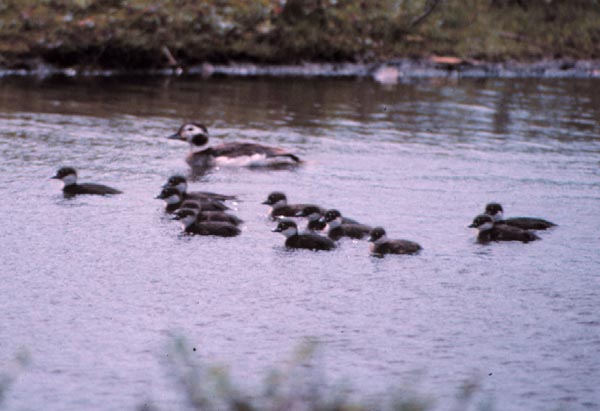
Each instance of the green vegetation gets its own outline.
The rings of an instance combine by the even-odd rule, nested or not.
[[[348,61],[360,62],[383,61],[401,57],[424,58],[434,55],[491,61],[517,60],[528,61],[546,58],[566,58],[583,59],[600,58],[600,1],[593,0],[255,0],[4,0],[0,2],[0,65],[6,67],[30,67],[42,62],[64,67],[145,69],[178,65],[188,66],[204,62],[220,63],[245,61],[263,63],[333,62]]]
[[[0,369],[0,408],[1,408],[7,393],[12,385],[18,377],[21,372],[28,366],[30,361],[29,355],[26,351],[22,351],[16,355],[12,361],[4,368]],[[5,366],[3,363],[3,367]]]
[[[347,382],[334,385],[325,379],[319,343],[308,339],[299,346],[291,360],[268,374],[264,380],[264,385],[251,394],[244,393],[235,385],[224,367],[206,365],[198,359],[200,353],[183,338],[175,337],[169,339],[166,358],[166,367],[180,394],[181,404],[176,409],[188,409],[196,411],[277,411],[292,410],[315,411],[422,411],[435,409],[435,401],[414,390],[415,382],[409,382],[408,388],[392,387],[387,394],[388,398],[367,401],[356,398],[357,394]],[[443,398],[444,404],[451,404],[455,410],[466,410],[474,408],[481,410],[492,409],[492,404],[488,401],[481,402],[474,399],[480,391],[479,385],[475,379],[464,383],[457,393],[456,398]],[[29,365],[30,359],[26,352],[22,352],[0,370],[0,409],[3,409],[3,402],[12,385],[19,376]],[[139,411],[161,411],[150,399],[136,407]]]
[[[423,411],[433,409],[435,402],[417,393],[413,389],[403,390],[394,387],[389,399],[368,401],[356,399],[351,387],[338,385],[337,387],[331,385],[324,378],[318,344],[308,340],[299,347],[291,361],[268,375],[262,391],[248,395],[240,391],[233,383],[226,370],[221,367],[208,367],[197,361],[198,353],[183,338],[173,339],[169,352],[167,365],[188,408],[197,411],[272,411],[294,410],[315,411]],[[455,399],[445,399],[446,403],[453,404],[455,410],[466,410],[477,404],[480,409],[491,409],[490,403],[474,404],[474,396],[480,389],[476,382],[471,381],[464,384]],[[158,411],[150,402],[140,406],[138,411]]]

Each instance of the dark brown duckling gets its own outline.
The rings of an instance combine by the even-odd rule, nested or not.
[[[72,197],[78,195],[106,195],[121,194],[122,191],[108,186],[94,183],[89,183],[77,184],[77,173],[75,169],[71,167],[62,167],[57,171],[55,175],[50,178],[55,179],[59,179],[63,181],[63,193],[65,197]]]

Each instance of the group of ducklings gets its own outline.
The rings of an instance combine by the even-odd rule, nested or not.
[[[384,229],[380,227],[372,228],[348,218],[342,217],[339,211],[334,209],[328,210],[312,204],[288,204],[286,195],[281,192],[272,192],[263,203],[271,206],[270,217],[279,222],[273,232],[281,232],[286,238],[285,245],[289,248],[317,250],[331,250],[337,247],[335,242],[344,237],[360,239],[369,235],[369,241],[374,242],[370,250],[375,254],[414,254],[421,250],[421,246],[416,243],[405,240],[388,240]],[[166,206],[165,211],[172,214],[174,220],[180,220],[184,233],[191,234],[232,237],[240,234],[239,226],[243,221],[230,212],[225,202],[238,200],[233,196],[201,191],[195,192],[187,192],[187,180],[182,176],[176,175],[169,178],[156,198],[165,200]],[[289,217],[308,217],[307,232],[300,233],[296,222]],[[327,236],[322,236],[315,232],[326,229]]]
[[[498,203],[490,203],[486,205],[484,213],[475,217],[469,227],[476,228],[479,232],[477,238],[478,243],[486,244],[492,241],[519,241],[525,243],[541,239],[533,231],[546,230],[557,225],[541,218],[529,217],[515,217],[504,219],[503,216],[504,211],[502,206]]]
[[[360,239],[367,237],[371,244],[371,252],[376,255],[393,254],[416,254],[423,248],[413,241],[389,239],[383,227],[371,227],[344,216],[336,209],[327,210],[314,204],[288,204],[285,193],[273,191],[263,203],[271,206],[270,217],[274,220],[279,220],[274,232],[281,232],[286,238],[285,247],[315,250],[331,250],[336,248],[336,242],[345,237]],[[187,180],[182,175],[174,175],[167,180],[157,198],[166,201],[166,211],[182,224],[184,232],[188,234],[209,235],[232,237],[241,234],[239,226],[243,221],[231,212],[225,202],[237,200],[236,196],[203,191],[188,192]],[[272,167],[301,164],[301,160],[294,154],[282,149],[253,143],[227,143],[199,151],[196,149],[208,143],[208,130],[204,125],[197,123],[188,123],[181,126],[178,131],[168,138],[187,141],[192,149],[186,158],[191,167],[213,167],[217,165],[236,165]],[[527,242],[540,239],[532,230],[544,230],[556,225],[543,219],[524,217],[503,219],[503,210],[501,204],[491,203],[486,206],[485,213],[477,216],[470,226],[479,230],[477,241],[484,244],[493,241],[516,241]],[[76,170],[71,167],[61,167],[53,178],[62,180],[65,198],[81,194],[109,195],[122,193],[121,191],[104,185],[91,183],[78,184]],[[306,232],[300,233],[296,222],[291,218],[304,217],[308,219]],[[326,229],[326,237],[316,233]]]
[[[301,248],[315,250],[331,250],[336,248],[336,242],[345,237],[355,239],[362,239],[368,236],[368,241],[372,242],[371,249],[372,254],[378,255],[389,254],[416,254],[422,249],[420,245],[412,241],[388,238],[385,231],[382,227],[373,227],[359,223],[355,220],[344,216],[336,209],[328,209],[312,204],[288,204],[286,195],[282,192],[277,191],[271,193],[263,204],[271,206],[270,215],[273,220],[279,219],[278,226],[272,231],[282,233],[286,238],[285,245],[290,248]],[[308,219],[305,233],[299,233],[297,223],[289,217],[303,217]],[[316,234],[322,230],[326,231],[326,236]]]

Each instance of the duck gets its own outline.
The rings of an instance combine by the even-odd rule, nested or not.
[[[286,218],[280,220],[276,228],[271,231],[276,232],[281,232],[286,238],[285,245],[287,248],[298,249],[307,249],[315,251],[327,251],[335,249],[336,245],[333,241],[326,237],[311,233],[299,234],[296,222],[290,219],[284,219]]]
[[[204,199],[209,198],[215,200],[222,201],[237,200],[237,197],[233,195],[227,195],[211,192],[201,191],[189,192],[187,191],[188,185],[187,180],[184,176],[178,175],[172,175],[163,186],[163,188],[173,187],[177,189],[180,193],[183,198],[190,199]]]
[[[190,144],[191,150],[186,159],[187,163],[193,168],[205,169],[216,166],[226,166],[230,165],[254,167],[276,167],[297,165],[302,162],[298,156],[282,148],[269,146],[248,142],[236,142],[226,143],[204,149],[197,150],[209,143],[209,133],[207,127],[200,123],[184,123],[176,133],[167,138],[184,141]]]
[[[370,247],[371,253],[374,255],[381,256],[387,254],[418,254],[423,248],[417,243],[412,241],[400,239],[388,239],[385,229],[379,226],[372,229],[369,236],[368,241],[373,243]]]
[[[306,206],[295,214],[296,217],[307,217],[308,221],[306,229],[309,231],[319,231],[323,230],[326,226],[325,222],[321,220],[322,215],[319,207],[312,205]]]
[[[308,231],[321,231],[326,227],[327,223],[320,219],[323,217],[322,213],[322,209],[316,206],[312,205],[308,205],[302,209],[302,210],[295,214],[296,217],[306,217],[308,220],[307,227],[306,227]],[[356,220],[342,216],[342,224],[359,224]]]
[[[234,225],[227,222],[219,221],[198,221],[198,213],[190,209],[183,209],[178,212],[178,218],[185,234],[196,235],[209,235],[223,237],[233,237],[239,235],[242,231]]]
[[[327,235],[331,240],[337,241],[344,237],[349,237],[355,239],[361,239],[367,236],[373,228],[364,224],[344,224],[341,213],[336,209],[331,209],[326,211],[320,221],[327,224]]]
[[[72,167],[62,167],[57,170],[55,175],[50,178],[62,180],[63,184],[62,190],[65,197],[72,197],[78,195],[108,195],[121,194],[122,191],[105,185],[93,183],[89,183],[77,184],[77,171]]]
[[[490,203],[486,205],[484,213],[491,216],[496,225],[507,225],[517,227],[526,230],[546,230],[552,227],[556,226],[556,224],[540,218],[528,217],[515,217],[504,219],[503,216],[503,207],[498,203]]]
[[[481,244],[487,244],[493,241],[497,242],[502,241],[519,241],[525,243],[541,239],[537,235],[531,232],[514,226],[503,224],[497,224],[489,214],[480,214],[474,218],[473,222],[468,226],[471,228],[476,228],[478,231],[477,242]]]
[[[196,222],[204,222],[213,221],[226,222],[233,225],[238,226],[243,223],[243,220],[233,214],[220,211],[208,211],[202,210],[202,206],[196,202],[192,202],[188,200],[188,201],[182,203],[180,207],[173,212],[172,220],[180,220],[184,214],[185,216],[184,210],[191,210],[196,213],[197,218]]]
[[[187,208],[190,208],[191,203],[198,203],[198,209],[201,205],[203,211],[224,211],[230,208],[220,201],[207,198],[186,199],[180,192],[179,190],[173,187],[162,188],[160,193],[154,198],[164,200],[166,204],[165,211],[169,213],[173,213],[176,210],[181,207],[183,203],[187,203]]]
[[[293,217],[305,208],[309,206],[317,208],[322,213],[326,212],[323,208],[312,204],[288,204],[286,195],[282,192],[278,191],[274,191],[269,194],[266,200],[262,202],[262,204],[271,206],[271,210],[269,212],[269,216],[274,220],[280,217]]]

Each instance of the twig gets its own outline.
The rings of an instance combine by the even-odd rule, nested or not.
[[[164,55],[167,59],[168,60],[168,64],[173,67],[178,66],[178,62],[177,61],[173,56],[168,47],[166,45],[162,47],[162,51]]]
[[[409,28],[412,28],[416,26],[426,19],[434,10],[440,2],[442,0],[432,0],[430,1],[429,2],[428,7],[423,14],[416,18],[409,24]]]

